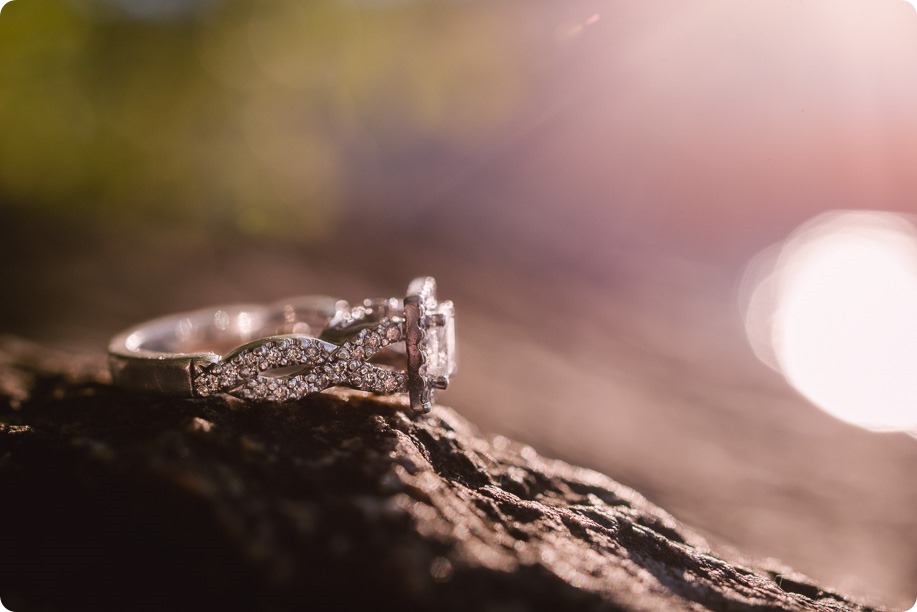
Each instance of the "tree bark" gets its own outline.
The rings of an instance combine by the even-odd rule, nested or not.
[[[13,612],[72,610],[290,610],[362,607],[455,610],[605,610],[875,610],[820,585],[772,560],[755,563],[732,551],[718,548],[634,491],[601,474],[540,456],[531,448],[501,437],[484,437],[450,408],[438,406],[425,417],[405,413],[401,401],[345,392],[327,392],[307,401],[287,405],[247,404],[227,398],[169,400],[126,393],[110,386],[101,357],[62,354],[9,337],[0,341],[0,599]]]

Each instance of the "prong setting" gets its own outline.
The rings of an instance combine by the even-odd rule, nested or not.
[[[432,313],[428,314],[426,319],[428,327],[442,327],[446,326],[447,322],[446,316],[442,313]]]
[[[428,412],[434,403],[435,389],[445,389],[449,383],[449,378],[456,370],[454,306],[451,301],[438,302],[436,294],[436,281],[431,277],[421,277],[411,282],[404,304],[406,345],[408,358],[408,386],[412,408],[419,412]]]

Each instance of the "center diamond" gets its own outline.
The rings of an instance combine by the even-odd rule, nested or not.
[[[455,324],[454,307],[451,301],[447,301],[438,305],[437,309],[427,315],[434,323],[426,327],[426,336],[424,344],[426,360],[426,368],[427,376],[431,378],[448,378],[456,371],[457,363],[455,345]]]

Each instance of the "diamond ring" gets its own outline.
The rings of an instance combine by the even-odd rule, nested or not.
[[[427,413],[433,405],[435,389],[445,389],[456,369],[455,316],[452,301],[438,301],[433,277],[420,277],[411,282],[405,298],[368,299],[355,306],[334,298],[319,295],[293,298],[266,305],[239,304],[214,307],[153,320],[124,331],[113,338],[109,345],[109,362],[114,384],[134,391],[177,397],[205,397],[224,393],[247,400],[281,402],[305,398],[337,385],[378,394],[408,393],[413,410]]]

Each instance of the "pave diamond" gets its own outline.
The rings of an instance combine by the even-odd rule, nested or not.
[[[202,398],[222,392],[249,400],[282,402],[307,397],[335,385],[346,385],[357,389],[379,393],[396,393],[406,391],[406,377],[401,373],[366,361],[390,342],[400,341],[403,336],[403,318],[382,318],[375,326],[362,329],[347,341],[338,346],[315,338],[299,336],[280,336],[264,339],[235,350],[219,361],[196,366],[192,384],[196,395]]]

